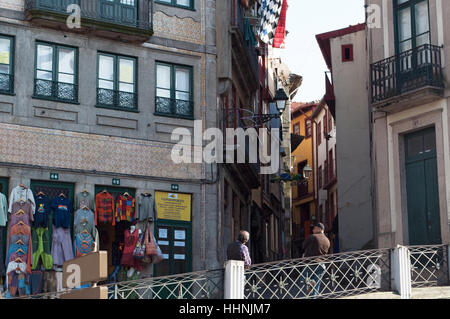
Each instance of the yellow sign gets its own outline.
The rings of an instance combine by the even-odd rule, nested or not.
[[[157,215],[158,219],[163,219],[181,221],[191,221],[191,207],[192,195],[188,194],[172,193],[167,192],[155,191],[155,199]]]

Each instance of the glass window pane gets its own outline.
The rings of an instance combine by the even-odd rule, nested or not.
[[[7,74],[9,74],[9,65],[4,64],[0,64],[0,73]]]
[[[428,132],[425,134],[424,135],[424,150],[427,154],[427,152],[435,151],[436,149],[436,145],[435,130]]]
[[[176,90],[189,92],[190,90],[190,74],[189,70],[183,69],[176,69]]]
[[[189,7],[190,5],[190,0],[176,0],[176,2],[178,5],[187,6]]]
[[[427,1],[423,1],[415,6],[415,17],[416,35],[419,35],[425,33],[429,31],[429,20],[428,5]]]
[[[108,56],[100,55],[99,60],[99,78],[102,79],[113,81],[114,79],[114,61],[113,57]]]
[[[181,92],[177,91],[176,94],[176,99],[179,100],[189,101],[190,99],[190,95],[189,93]]]
[[[407,140],[408,153],[408,157],[416,156],[422,154],[423,154],[423,136],[421,135],[415,135],[417,136],[409,137]]]
[[[120,67],[120,82],[133,83],[134,83],[134,62],[133,60],[125,59],[119,59]]]
[[[113,90],[114,88],[114,83],[112,81],[100,80],[99,83],[99,88]]]
[[[58,76],[58,82],[74,84],[74,75],[67,74],[63,74],[61,72]]]
[[[9,74],[9,67],[5,67],[4,65],[9,65],[10,63],[11,45],[11,41],[10,39],[0,38],[0,65],[3,64],[3,68],[0,72]]]
[[[410,8],[405,8],[407,9],[400,10],[398,13],[398,20],[399,38],[400,42],[411,38],[411,12]]]
[[[171,72],[171,68],[168,66],[161,65],[157,65],[157,87],[160,88],[170,89],[171,87],[170,82]]]
[[[37,79],[49,80],[50,82],[52,79],[52,73],[47,71],[39,71],[38,69],[37,74]]]
[[[157,91],[157,95],[158,97],[169,98],[171,97],[170,92],[170,90],[160,89],[158,87]]]
[[[42,45],[38,45],[37,51],[37,68],[41,70],[53,71],[53,47],[49,46]]]
[[[58,71],[64,73],[70,74],[74,74],[75,66],[75,49],[59,48],[58,51],[59,56],[58,54],[59,59],[58,64]]]
[[[123,92],[127,92],[134,93],[134,85],[132,84],[124,83],[120,83],[119,86],[119,90]]]

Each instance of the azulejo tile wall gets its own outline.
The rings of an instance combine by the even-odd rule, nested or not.
[[[0,162],[30,165],[35,165],[52,168],[58,168],[93,171],[144,176],[150,176],[181,179],[202,179],[202,164],[176,164],[170,159],[173,145],[162,143],[113,137],[23,126],[8,124],[2,124],[0,128]]]
[[[177,40],[186,41],[198,44],[203,44],[205,43],[204,39],[202,35],[202,24],[193,20],[192,18],[188,17],[184,18],[180,18],[176,16],[170,16],[160,11],[156,11],[153,16],[154,22],[153,20],[154,36],[165,37]]]

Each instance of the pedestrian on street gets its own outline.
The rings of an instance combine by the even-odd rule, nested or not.
[[[330,248],[330,242],[324,233],[325,228],[322,223],[318,223],[313,227],[312,234],[303,242],[304,256],[305,258],[309,257],[322,256],[327,255]],[[323,263],[323,259],[318,258],[314,260],[315,264],[307,267],[306,271],[307,275],[305,281],[305,286],[309,286],[309,289],[306,290],[309,295],[313,290],[313,297],[319,294],[320,285],[323,275],[325,271],[325,266]]]
[[[235,260],[244,261],[244,265],[245,269],[249,269],[251,264],[251,260],[248,249],[246,245],[249,240],[250,236],[248,231],[243,230],[239,232],[238,240],[234,242],[229,244],[227,250],[227,260]]]

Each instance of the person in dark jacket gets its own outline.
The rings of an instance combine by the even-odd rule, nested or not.
[[[238,238],[238,240],[234,242],[229,244],[227,250],[227,259],[230,260],[235,260],[244,261],[244,265],[245,269],[249,268],[251,264],[251,260],[248,249],[246,245],[246,244],[249,240],[250,236],[248,232],[246,231],[240,231]]]
[[[317,223],[313,228],[312,234],[304,241],[303,246],[304,251],[305,249],[304,257],[319,257],[328,254],[330,246],[330,242],[324,233],[325,228],[322,223]],[[313,290],[313,296],[319,295],[320,283],[323,276],[325,269],[325,265],[321,262],[324,261],[320,258],[316,258],[311,266],[306,266],[306,279],[304,276],[305,285],[307,288],[307,293],[310,294]]]

